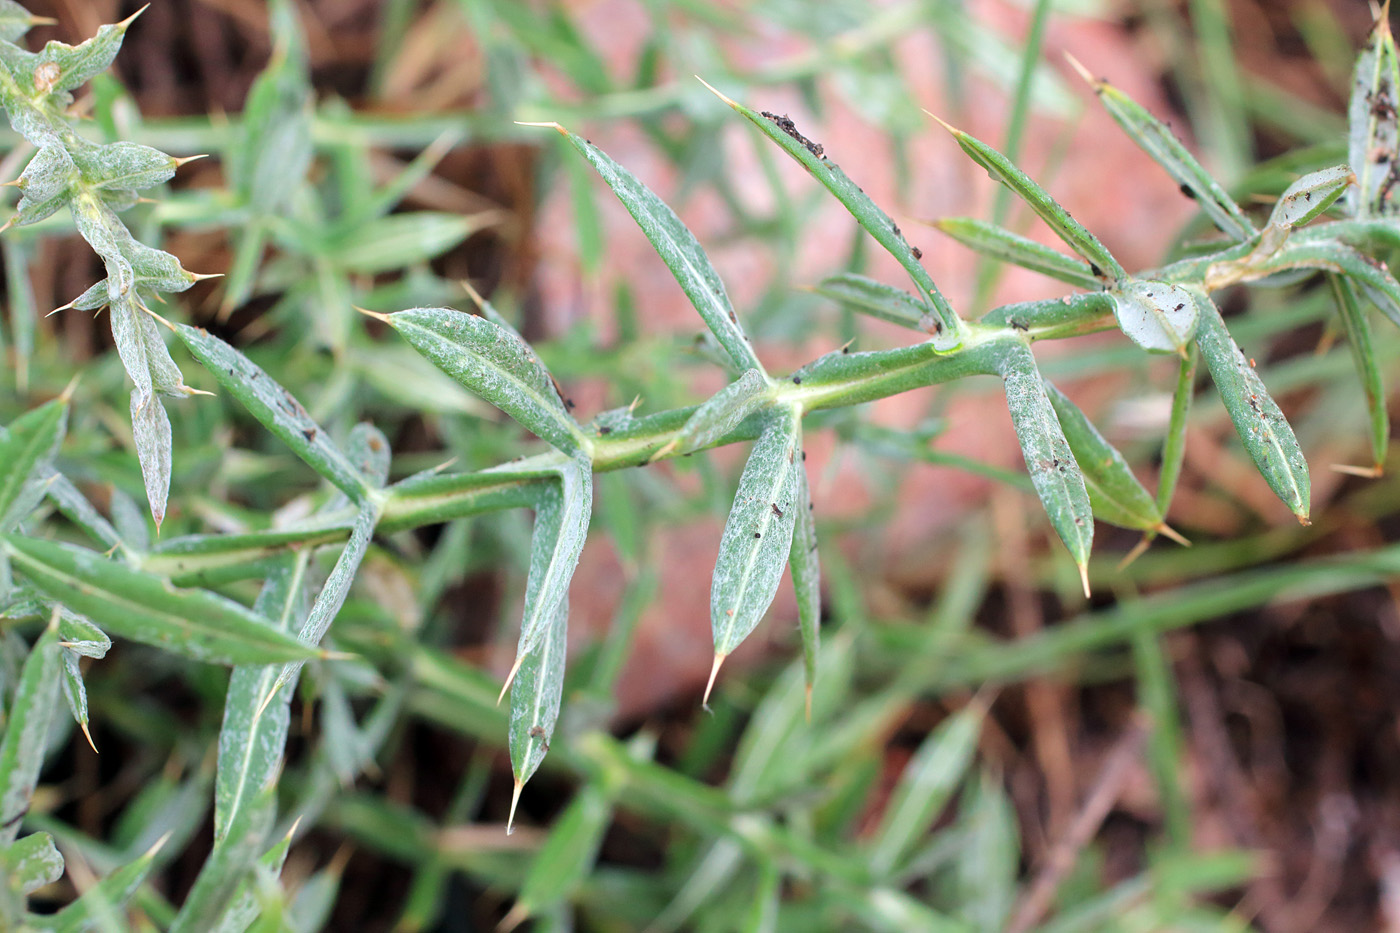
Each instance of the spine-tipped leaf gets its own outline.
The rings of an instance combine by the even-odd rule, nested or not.
[[[270,630],[263,620],[242,605],[205,590],[175,590],[166,579],[133,569],[96,552],[66,544],[14,536],[2,536],[0,542],[14,568],[46,596],[93,620],[111,633],[198,660],[224,664],[260,664],[308,660],[320,653],[283,633]]]
[[[1080,288],[1095,290],[1103,287],[1103,280],[1093,272],[1089,264],[994,224],[975,218],[959,217],[939,220],[933,226],[962,244],[988,257],[1019,266]]]
[[[1338,165],[1307,174],[1292,183],[1280,197],[1270,216],[1269,226],[1288,229],[1308,223],[1320,216],[1344,194],[1355,178],[1348,165]]]
[[[370,487],[363,475],[349,458],[314,420],[298,400],[264,371],[231,345],[202,329],[180,325],[175,330],[191,352],[248,411],[318,473],[356,501],[364,500]]]
[[[4,872],[0,880],[22,896],[26,896],[46,885],[58,881],[64,870],[64,860],[54,844],[53,837],[47,832],[38,832],[21,838],[6,848],[0,846],[0,867]]]
[[[800,456],[801,416],[795,408],[779,408],[753,447],[740,480],[738,490],[723,533],[712,582],[711,615],[716,656],[727,657],[757,625],[771,604],[790,554],[799,504],[797,500],[798,476],[803,469]]]
[[[110,919],[121,911],[145,881],[155,863],[156,857],[161,847],[160,842],[139,857],[107,874],[86,890],[75,900],[54,914],[31,918],[37,929],[49,933],[85,933],[96,930],[104,931],[110,929]]]
[[[1348,205],[1353,216],[1364,217],[1387,213],[1393,210],[1390,197],[1397,163],[1400,163],[1400,130],[1397,126],[1397,111],[1400,107],[1400,59],[1387,17],[1383,15],[1378,19],[1358,60],[1354,72],[1348,112],[1348,159],[1358,184],[1348,195]]]
[[[1282,412],[1269,395],[1252,362],[1235,343],[1213,302],[1202,291],[1195,294],[1200,311],[1196,340],[1223,402],[1247,451],[1270,486],[1304,525],[1308,522],[1310,482],[1307,464],[1293,431]]]
[[[999,361],[1009,410],[1031,480],[1054,528],[1082,572],[1087,564],[1093,537],[1093,512],[1082,472],[1074,456],[1029,348],[1019,342],[1006,344]]]
[[[824,279],[813,291],[817,294],[838,302],[851,309],[879,319],[917,330],[925,330],[927,323],[928,313],[924,304],[907,292],[858,274],[847,273]]]
[[[1162,515],[1153,497],[1137,479],[1123,456],[1100,432],[1079,407],[1050,382],[1044,381],[1045,388],[1076,461],[1081,468],[1095,513],[1100,518],[1123,527],[1144,530],[1157,529],[1162,523]]]
[[[670,207],[628,171],[592,144],[556,124],[548,124],[560,132],[591,164],[631,214],[739,371],[763,370],[734,310],[721,280],[695,237]]]
[[[1375,468],[1378,472],[1384,465],[1390,437],[1390,431],[1385,387],[1375,353],[1371,328],[1354,285],[1349,279],[1330,274],[1329,279],[1355,364],[1365,393],[1370,425],[1370,436]]]
[[[483,317],[445,308],[419,308],[389,315],[385,318],[415,349],[462,385],[496,406],[536,435],[566,453],[575,454],[581,451],[581,432],[569,413],[549,372],[532,349],[513,332]]]
[[[1092,273],[1098,278],[1114,281],[1126,279],[1127,273],[1101,242],[1075,219],[1044,189],[1001,153],[979,140],[960,130],[948,127],[960,147],[976,163],[1027,203],[1066,244],[1090,264]]]
[[[536,771],[548,750],[561,705],[566,658],[568,602],[567,598],[554,605],[550,616],[532,647],[522,658],[511,688],[509,738],[509,746],[517,797],[520,788]]]
[[[799,627],[802,641],[805,677],[809,696],[815,681],[820,642],[821,605],[820,568],[814,511],[807,472],[804,464],[798,471],[794,520],[795,524],[789,558],[792,579],[797,602]]]
[[[897,224],[853,181],[825,155],[824,148],[802,136],[788,117],[758,112],[719,94],[725,102],[803,166],[835,197],[870,235],[905,268],[934,318],[934,344],[941,350],[953,350],[961,341],[961,322],[920,262],[921,253],[909,244]]]

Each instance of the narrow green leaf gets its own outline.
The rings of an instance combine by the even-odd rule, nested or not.
[[[917,330],[925,330],[929,319],[926,307],[920,300],[904,291],[855,273],[846,273],[824,279],[813,291],[817,294],[838,302],[852,309],[879,319]]]
[[[754,445],[740,480],[738,490],[724,529],[712,581],[711,616],[717,662],[728,656],[749,634],[765,614],[775,596],[785,564],[790,558],[795,525],[801,505],[797,500],[798,474],[802,472],[800,411],[785,406],[775,411],[767,427]]]
[[[501,216],[499,212],[482,212],[468,215],[427,211],[414,211],[390,215],[356,226],[350,236],[337,242],[329,257],[338,268],[353,274],[374,275],[428,262],[459,244],[469,236],[497,221]]]
[[[51,623],[34,643],[22,667],[7,713],[5,733],[0,745],[0,846],[8,846],[14,842],[30,804],[45,756],[45,748],[51,721],[56,710],[61,650],[57,643],[57,626]]]
[[[975,752],[984,714],[983,706],[973,703],[944,720],[924,741],[906,766],[886,808],[879,827],[873,837],[870,853],[870,865],[876,879],[887,877],[927,833],[946,805],[962,780]]]
[[[4,880],[23,897],[44,886],[56,882],[63,876],[64,859],[57,849],[52,836],[45,832],[37,832],[19,839],[6,848],[0,850],[0,866],[5,869]]]
[[[962,808],[964,813],[959,825],[965,829],[965,840],[954,863],[958,903],[963,904],[962,916],[978,931],[1000,931],[1005,929],[1016,895],[1016,883],[1020,861],[1020,841],[1018,837],[1016,812],[998,780],[984,774],[975,782],[969,781]]]
[[[216,842],[223,839],[242,809],[269,785],[281,767],[290,720],[289,711],[293,690],[284,690],[269,701],[281,669],[277,665],[240,665],[232,671],[219,735],[214,804],[214,830]],[[290,632],[296,620],[303,616],[306,603],[305,574],[310,555],[310,548],[276,561],[252,609],[275,631]]]
[[[1274,255],[1236,280],[1249,280],[1292,269],[1313,269],[1341,274],[1358,286],[1386,317],[1400,327],[1400,284],[1389,271],[1385,264],[1359,251],[1340,243],[1327,241],[1302,241],[1300,235],[1292,239]],[[1217,268],[1213,265],[1207,279],[1208,288],[1218,284],[1211,280]]]
[[[156,856],[164,844],[163,839],[141,856],[113,870],[90,887],[76,900],[51,915],[40,917],[31,917],[30,921],[46,933],[89,933],[95,929],[108,930],[112,927],[101,922],[113,918],[135,894],[145,880],[155,863]]]
[[[686,422],[678,436],[657,454],[658,458],[673,451],[683,454],[707,448],[734,430],[749,416],[771,402],[773,393],[768,378],[757,370],[748,370],[738,379],[728,385],[698,407]]]
[[[531,348],[512,332],[482,317],[444,308],[418,308],[384,316],[384,321],[397,330],[420,353],[462,385],[496,406],[536,435],[566,453],[577,454],[582,450],[582,433],[570,415],[552,377]]]
[[[261,904],[256,892],[257,884],[263,877],[275,879],[280,875],[291,843],[291,833],[289,830],[279,841],[260,856],[256,863],[253,877],[245,880],[214,926],[210,928],[209,933],[246,933],[261,911]]]
[[[1320,216],[1340,198],[1355,178],[1349,166],[1339,165],[1306,174],[1291,184],[1280,197],[1269,217],[1269,227],[1290,228],[1306,224]]]
[[[793,584],[797,600],[799,626],[802,642],[809,717],[811,694],[816,678],[817,660],[820,648],[821,599],[819,554],[813,505],[806,468],[802,464],[797,476],[795,525],[789,559]],[[800,459],[805,460],[805,450]]]
[[[987,325],[1009,327],[1026,333],[1029,340],[1063,337],[1092,332],[1110,326],[1106,319],[1115,313],[1116,303],[1110,293],[1099,291],[1071,295],[1063,298],[1003,305],[991,310],[978,322]]]
[[[364,501],[369,491],[365,479],[341,450],[292,395],[243,354],[219,338],[202,329],[176,324],[176,332],[195,357],[215,376],[216,380],[258,420],[289,447],[315,471],[357,502]]]
[[[51,464],[64,435],[67,415],[67,396],[51,401],[27,413],[14,421],[0,438],[0,532],[11,531],[32,511],[47,490]]]
[[[79,655],[73,651],[65,649],[61,652],[62,662],[62,686],[64,695],[75,722],[91,742],[90,733],[88,726],[89,721],[87,695],[80,668]]]
[[[510,692],[509,748],[515,785],[508,828],[509,833],[521,789],[537,769],[549,748],[561,705],[567,647],[568,597],[555,605],[552,616],[532,647],[521,659]]]
[[[1123,527],[1145,530],[1154,529],[1162,525],[1162,516],[1153,497],[1136,478],[1123,455],[1107,441],[1081,409],[1048,380],[1044,380],[1045,389],[1076,461],[1081,468],[1096,514]]]
[[[308,69],[305,41],[295,8],[287,2],[269,4],[269,34],[274,40],[274,49],[267,68],[258,75],[248,93],[236,133],[231,134],[226,159],[230,187],[240,201],[265,215],[290,211],[295,190],[304,183],[313,158],[313,97]]]
[[[1127,273],[1100,241],[1077,221],[1038,184],[996,150],[966,133],[951,127],[947,127],[966,154],[996,180],[1004,184],[1027,203],[1066,244],[1090,264],[1091,273],[1102,280],[1119,282],[1127,277]]]
[[[1009,410],[1032,482],[1056,531],[1080,569],[1087,590],[1086,568],[1093,536],[1093,514],[1083,476],[1049,398],[1032,354],[1024,344],[1016,343],[1007,345],[1000,359]]]
[[[1389,442],[1390,432],[1385,387],[1375,353],[1371,328],[1351,280],[1335,275],[1327,276],[1348,338],[1348,343],[1365,393],[1370,425],[1370,437],[1373,454],[1373,465],[1377,471],[1383,469]]]
[[[381,488],[387,483],[392,456],[391,447],[386,435],[371,423],[366,421],[358,423],[351,429],[345,445],[345,451],[349,459],[373,487]]]
[[[1392,213],[1394,208],[1390,198],[1394,167],[1400,160],[1400,129],[1397,125],[1397,111],[1400,107],[1400,60],[1387,16],[1380,15],[1356,63],[1348,111],[1348,161],[1357,178],[1357,186],[1347,196],[1350,213],[1357,218]]]
[[[238,818],[228,825],[226,835],[216,842],[205,861],[181,908],[168,928],[168,933],[204,933],[212,928],[237,897],[240,887],[250,879],[263,848],[276,811],[275,787],[269,786],[260,791],[256,798],[238,812]]]
[[[1109,114],[1138,146],[1164,168],[1185,194],[1194,199],[1210,220],[1233,240],[1244,241],[1255,233],[1255,227],[1239,206],[1186,149],[1167,126],[1123,92],[1105,81],[1095,80],[1081,68],[1081,73],[1090,84]]]
[[[954,349],[962,342],[962,323],[920,262],[922,252],[911,246],[896,223],[853,181],[825,155],[823,147],[802,136],[788,117],[757,112],[714,91],[720,98],[804,167],[839,201],[859,224],[892,256],[905,268],[934,318],[933,343],[940,352]]]
[[[97,659],[104,658],[111,645],[111,640],[103,631],[89,620],[68,610],[64,607],[59,607],[59,640],[62,647],[80,656]]]
[[[516,673],[549,630],[558,624],[556,617],[560,606],[567,601],[569,585],[586,540],[592,509],[593,481],[591,463],[582,459],[570,461],[558,469],[558,482],[542,486],[535,507],[535,521],[521,627],[515,662],[504,686],[510,687]]]
[[[1193,346],[1179,364],[1177,383],[1173,395],[1171,413],[1161,456],[1161,463],[1156,500],[1159,513],[1165,517],[1172,499],[1184,460],[1187,420],[1194,393],[1194,378],[1198,354]]]
[[[623,167],[590,143],[556,124],[540,124],[556,129],[589,161],[627,209],[647,237],[739,371],[755,370],[764,371],[734,311],[722,282],[697,240],[672,209]]]
[[[1194,332],[1197,313],[1196,305],[1191,296],[1183,287],[1168,283],[1134,278],[1116,285],[1110,293],[1114,301],[1114,312],[1121,330],[1139,346],[1150,351],[1184,353]]]
[[[588,782],[583,785],[563,813],[555,820],[548,837],[536,852],[520,889],[520,894],[508,917],[518,921],[535,916],[555,906],[567,904],[593,869],[603,836],[611,821],[612,807],[608,794],[598,782]],[[514,926],[503,921],[503,926]]]
[[[1282,412],[1269,395],[1252,362],[1235,343],[1213,302],[1202,292],[1194,292],[1200,311],[1196,339],[1223,402],[1247,451],[1270,486],[1303,524],[1308,524],[1310,482],[1307,464],[1293,431]]]
[[[1019,266],[1080,288],[1097,291],[1103,287],[1103,280],[1095,275],[1089,264],[989,222],[968,217],[942,219],[933,223],[934,227],[960,243],[985,256]]]
[[[88,617],[115,635],[158,647],[196,660],[225,664],[259,664],[304,660],[318,656],[319,652],[282,633],[269,630],[260,617],[236,602],[203,590],[176,590],[164,579],[134,569],[89,550],[65,544],[13,536],[0,536],[0,548],[7,552],[15,568],[47,596]]]
[[[130,403],[133,437],[153,518],[158,529],[162,523],[166,512],[173,458],[173,443],[170,421],[159,397],[153,394],[142,396],[138,390],[132,390]]]

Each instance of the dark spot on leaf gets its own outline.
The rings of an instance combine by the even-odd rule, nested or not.
[[[600,435],[607,435],[612,432],[612,428],[605,426],[600,426],[598,430]]]
[[[800,385],[802,381],[801,377],[795,374],[792,378],[792,382],[796,385]]]
[[[304,429],[301,432],[306,441],[310,442],[314,441],[317,433],[315,427]]]
[[[1024,332],[1029,330],[1028,325],[1016,319],[1010,319],[1008,322],[1013,329]]]
[[[923,256],[921,249],[917,247],[912,247],[912,253],[916,260],[921,260]]]
[[[1180,192],[1189,199],[1195,200],[1196,196],[1194,190],[1188,185],[1183,183],[1179,187]]]
[[[775,504],[777,503],[772,503],[771,506],[773,513],[779,518],[783,517],[783,511]]]
[[[755,532],[753,536],[756,539],[760,539],[762,536],[760,532]]]
[[[1090,267],[1093,275],[1100,278],[1104,277],[1104,271],[1096,264],[1091,262]]]
[[[793,122],[786,114],[780,115],[764,111],[760,114],[772,122],[787,135],[801,144],[814,156],[820,159],[824,157],[824,147],[820,144],[814,142],[800,133]]]

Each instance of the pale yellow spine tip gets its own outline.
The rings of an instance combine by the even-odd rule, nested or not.
[[[715,655],[712,667],[704,693],[702,700],[702,707],[708,710],[709,707],[708,702],[719,671],[727,655],[717,652]]]
[[[1294,513],[1300,525],[1307,527],[1311,525],[1311,521],[1307,509]]]
[[[352,308],[363,315],[373,318],[387,324],[391,324],[390,316],[361,307],[352,305]]]
[[[506,830],[507,835],[513,834],[513,823],[521,793],[524,783],[517,778],[514,783]]]
[[[128,17],[114,25],[118,29],[125,29],[151,5],[147,3]]]
[[[1092,73],[1072,54],[1066,50],[1065,57],[1071,66],[1085,82],[1097,91],[1103,83],[1093,77]]]
[[[1087,569],[1087,563],[1078,563],[1078,569],[1085,599],[1091,597],[1091,592]]]
[[[1338,473],[1366,478],[1379,478],[1384,475],[1383,465],[1379,463],[1371,467],[1362,467],[1345,464],[1329,464],[1329,468]]]
[[[941,125],[948,131],[955,136],[962,136],[967,134],[954,127],[932,112],[924,108],[923,112]]]
[[[176,158],[173,160],[177,168],[194,161],[203,159],[208,157],[208,153],[204,153],[180,158]]]
[[[60,400],[65,404],[70,402],[75,392],[81,377],[81,372],[72,377],[59,396]]]
[[[812,718],[813,685],[809,683],[805,686],[804,705],[805,722],[810,725]]]
[[[510,688],[523,662],[524,656],[522,655],[517,657],[501,689],[496,702],[497,706],[499,706],[506,693]]]
[[[1190,547],[1191,543],[1189,540],[1165,523],[1161,523],[1153,529],[1159,533],[1180,545],[1186,547]]]
[[[100,754],[97,749],[90,733],[88,723],[84,721],[79,723],[80,728],[84,735],[89,745],[95,754]]]
[[[568,132],[560,123],[553,121],[541,121],[537,122],[529,121],[515,121],[516,125],[525,126],[547,128],[551,128],[555,130],[566,137],[570,136]]]
[[[738,108],[738,103],[721,92],[698,75],[695,75],[696,80],[700,81],[704,86],[729,106],[733,108]]]
[[[485,300],[483,297],[468,280],[463,279],[458,282],[479,310],[485,306]]]

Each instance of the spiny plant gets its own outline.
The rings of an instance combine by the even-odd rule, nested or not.
[[[0,599],[15,676],[7,678],[3,743],[0,747],[0,917],[10,926],[52,930],[86,929],[138,892],[157,850],[108,871],[56,915],[29,913],[25,897],[65,871],[50,832],[21,833],[36,786],[61,686],[76,723],[86,728],[87,708],[79,657],[102,658],[116,635],[188,658],[232,667],[213,781],[215,845],[183,906],[168,919],[169,931],[245,929],[266,904],[266,887],[286,858],[291,833],[274,831],[293,689],[307,661],[353,664],[354,658],[323,646],[374,536],[517,507],[535,513],[518,648],[501,696],[510,692],[508,736],[516,800],[550,748],[563,696],[569,584],[590,526],[594,475],[753,440],[720,543],[711,596],[715,674],[766,614],[788,565],[797,591],[808,709],[817,672],[821,589],[816,534],[803,451],[804,424],[822,412],[980,374],[1000,379],[1032,484],[1087,587],[1095,518],[1154,536],[1178,537],[1165,521],[1182,461],[1195,366],[1203,358],[1241,440],[1265,481],[1303,524],[1309,517],[1309,472],[1293,430],[1227,327],[1210,294],[1231,285],[1282,286],[1319,273],[1327,277],[1366,389],[1374,461],[1361,472],[1380,473],[1388,440],[1384,395],[1366,315],[1370,304],[1400,325],[1400,284],[1372,254],[1400,243],[1394,198],[1400,58],[1383,16],[1356,64],[1346,163],[1297,178],[1263,219],[1251,218],[1157,119],[1109,83],[1084,76],[1115,120],[1195,201],[1220,231],[1166,266],[1131,273],[1046,191],[995,148],[948,126],[966,155],[1024,201],[1069,248],[1068,254],[974,218],[945,219],[939,229],[980,253],[1036,271],[1078,289],[1064,297],[997,307],[975,321],[962,318],[945,298],[892,218],[789,120],[719,97],[815,178],[910,275],[912,292],[849,273],[822,281],[819,293],[919,334],[912,345],[859,353],[843,347],[783,376],[767,371],[698,240],[666,204],[599,148],[552,122],[630,211],[704,321],[732,382],[701,405],[646,415],[620,408],[582,425],[542,359],[487,301],[474,295],[476,314],[442,306],[371,314],[454,380],[511,417],[549,447],[529,457],[471,473],[432,469],[389,485],[390,442],[368,423],[337,439],[261,367],[214,334],[156,315],[149,303],[196,281],[172,255],[138,243],[118,216],[143,189],[170,179],[181,162],[143,145],[90,143],[73,129],[70,92],[112,63],[130,19],[75,47],[53,42],[36,54],[15,45],[34,21],[21,7],[0,0],[0,105],[36,153],[16,183],[23,195],[10,226],[33,224],[67,206],[108,275],[65,307],[108,312],[120,357],[132,381],[131,420],[152,516],[160,525],[173,468],[171,430],[160,397],[190,395],[157,325],[165,325],[223,389],[335,489],[315,514],[268,532],[190,535],[140,547],[121,534],[54,465],[72,398],[67,392],[0,430]],[[1145,351],[1180,357],[1158,489],[1151,493],[1083,412],[1041,375],[1031,346],[1116,328]],[[45,499],[103,550],[57,541],[37,515]],[[344,542],[324,584],[306,606],[313,554]],[[387,699],[364,728],[366,748],[381,740],[397,710]],[[246,578],[263,580],[251,607],[214,589]],[[953,720],[960,760],[972,754],[976,712]],[[33,644],[17,646],[13,624],[34,618],[45,622]]]

